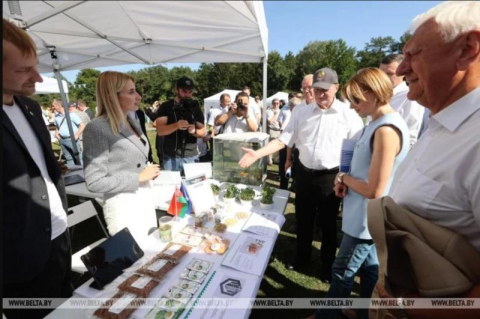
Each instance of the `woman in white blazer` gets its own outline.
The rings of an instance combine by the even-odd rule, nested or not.
[[[147,137],[143,134],[138,121],[133,118],[129,114],[137,110],[141,97],[135,90],[134,79],[130,76],[119,72],[107,71],[101,74],[97,82],[97,117],[87,125],[83,134],[84,152],[83,152],[85,176],[87,188],[93,192],[103,193],[105,203],[104,208],[104,213],[109,233],[113,235],[127,226],[135,239],[140,242],[146,238],[149,230],[157,225],[153,196],[150,186],[150,181],[159,175],[159,167],[148,162],[149,145],[147,141]]]

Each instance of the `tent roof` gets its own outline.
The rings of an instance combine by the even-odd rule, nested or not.
[[[43,94],[60,93],[59,86],[57,80],[53,78],[47,77],[42,75],[43,82],[41,83],[37,83],[35,84],[36,90],[35,94]],[[64,89],[65,93],[69,94],[68,93],[68,87],[67,83],[64,79],[62,82]]]
[[[225,94],[229,94],[232,100],[236,98],[234,97],[240,92],[242,91],[238,90],[236,90],[226,89],[218,93],[204,99],[204,102],[217,101],[219,101],[221,95],[227,93]]]
[[[155,64],[171,62],[261,62],[268,51],[268,33],[262,1],[3,1],[3,17],[19,19],[37,44],[38,50],[40,72],[51,72],[53,68],[49,49],[55,49],[58,59],[58,70],[72,70],[130,64]]]

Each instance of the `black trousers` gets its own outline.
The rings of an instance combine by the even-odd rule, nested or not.
[[[292,149],[292,165],[291,172],[292,184],[291,188],[295,193],[296,191],[296,171],[298,170],[297,168],[299,161],[299,151],[294,145]]]
[[[71,268],[71,249],[68,228],[64,233],[56,238],[51,242],[49,258],[47,263],[44,268],[37,277],[28,282],[3,285],[3,298],[70,298],[72,294],[70,282]],[[50,309],[42,308],[40,309],[16,308],[4,309],[5,316],[10,319],[15,318],[23,319],[28,318],[43,318],[55,309]],[[28,262],[29,256],[25,256],[25,262]]]
[[[333,190],[335,176],[338,172],[338,167],[330,170],[311,170],[307,168],[299,161],[297,167],[296,175],[297,179],[297,188],[295,202],[297,225],[297,261],[301,263],[308,263],[311,257],[313,236],[313,232],[315,215],[319,214],[322,235],[321,252],[321,272],[324,274],[331,274],[331,270],[335,257],[337,245],[337,232],[336,221],[339,210],[340,198],[336,197]]]
[[[285,165],[287,154],[287,147],[285,146],[284,148],[279,151],[279,169],[280,185],[280,189],[283,189],[287,191],[289,178],[285,178]]]

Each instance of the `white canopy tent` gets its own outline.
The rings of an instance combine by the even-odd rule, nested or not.
[[[41,83],[36,83],[36,94],[45,94],[60,93],[60,88],[59,90],[58,82],[56,79],[48,77],[41,75],[43,82]],[[66,81],[62,80],[63,88],[64,92],[68,95],[68,86]]]
[[[266,96],[267,80],[268,33],[262,1],[3,1],[3,17],[14,21],[31,35],[37,45],[40,72],[54,72],[60,84],[60,71],[131,64],[144,64],[151,65],[170,62],[246,62],[263,63],[263,96]],[[66,111],[71,136],[73,137],[69,115]],[[67,104],[63,92],[62,103]]]
[[[207,121],[207,117],[211,108],[220,106],[220,98],[222,94],[228,94],[231,98],[232,103],[235,99],[236,95],[240,92],[242,91],[238,90],[235,90],[225,89],[225,90],[204,99],[204,109],[205,121]],[[250,96],[250,103],[256,103],[254,98]]]
[[[266,99],[267,103],[267,107],[270,107],[273,99],[284,100],[288,105],[288,93],[282,92],[278,92],[273,95],[269,97]]]

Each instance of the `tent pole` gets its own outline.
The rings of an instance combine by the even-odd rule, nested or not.
[[[266,55],[263,59],[263,98],[262,119],[262,131],[266,133],[267,129],[266,120],[267,97],[267,74],[268,64],[267,59],[268,55]]]
[[[70,116],[68,106],[68,100],[65,92],[63,87],[62,76],[59,70],[59,66],[57,60],[56,52],[54,47],[49,48],[53,62],[53,69],[55,77],[57,80],[58,84],[63,107],[69,132],[73,150],[74,154],[73,158],[75,165],[80,165],[79,152],[77,146]]]

